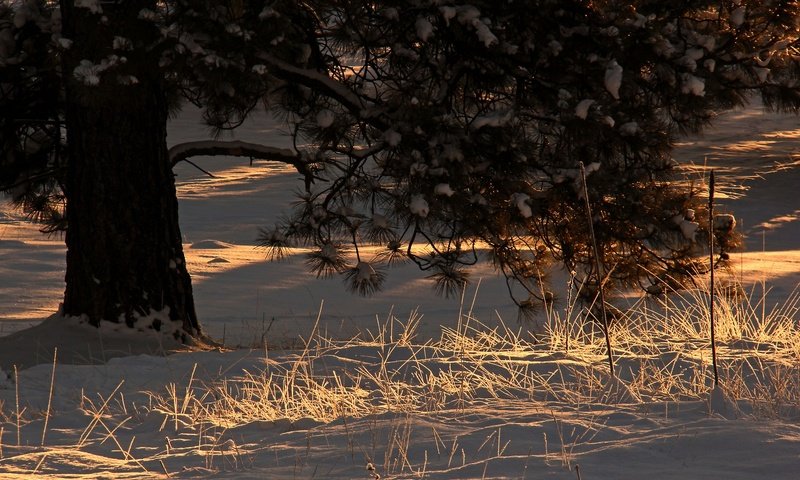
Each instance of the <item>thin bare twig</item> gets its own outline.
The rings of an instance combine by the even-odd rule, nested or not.
[[[593,219],[589,197],[585,169],[583,162],[579,162],[581,176],[583,187],[583,192],[587,210],[588,222],[594,255],[599,294],[600,303],[602,315],[602,324],[606,345],[608,362],[611,376],[614,377],[615,373],[612,348],[610,338],[609,326],[603,284],[604,277],[601,259],[593,225]]]

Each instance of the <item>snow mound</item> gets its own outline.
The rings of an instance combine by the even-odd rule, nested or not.
[[[737,418],[736,412],[737,408],[734,402],[730,399],[719,385],[715,385],[709,394],[708,403],[708,408],[709,414],[715,415],[724,419],[733,420]]]
[[[17,240],[6,240],[0,239],[0,248],[4,248],[25,247],[26,245],[27,244],[23,241]]]
[[[4,373],[12,371],[15,365],[20,370],[36,365],[52,363],[55,354],[59,364],[104,364],[111,358],[143,354],[161,356],[188,348],[178,339],[180,333],[180,326],[163,323],[158,331],[150,327],[149,320],[162,314],[158,313],[140,318],[134,329],[122,324],[102,321],[100,329],[87,323],[80,317],[66,317],[59,313],[54,314],[35,326],[21,330],[0,338],[0,388],[2,388]]]

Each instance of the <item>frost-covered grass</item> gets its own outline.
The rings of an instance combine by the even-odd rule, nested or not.
[[[546,333],[535,336],[520,326],[503,323],[489,327],[466,306],[452,327],[442,327],[438,339],[423,339],[416,335],[422,315],[414,313],[404,320],[391,315],[347,341],[331,340],[316,325],[297,350],[271,351],[264,346],[245,352],[177,354],[163,359],[148,357],[154,367],[138,374],[152,378],[137,385],[136,367],[113,359],[107,367],[39,365],[3,390],[0,421],[0,470],[7,479],[41,473],[58,478],[104,476],[143,478],[154,477],[323,478],[435,478],[537,478],[540,472],[573,475],[576,464],[584,473],[631,471],[604,462],[606,452],[627,451],[629,441],[637,441],[644,453],[627,453],[634,462],[646,459],[662,443],[678,449],[674,428],[696,428],[694,435],[712,435],[724,418],[750,423],[775,422],[784,429],[800,416],[800,333],[797,320],[800,297],[795,291],[786,303],[771,309],[762,308],[760,295],[717,296],[717,324],[721,385],[729,407],[722,411],[710,400],[713,378],[710,366],[707,295],[701,291],[636,302],[611,328],[619,378],[609,378],[603,338],[577,303],[549,312]],[[79,392],[70,389],[79,375],[86,377]],[[155,371],[166,381],[152,382]]]
[[[709,304],[706,292],[691,291],[658,299],[641,299],[612,325],[611,336],[620,377],[609,379],[603,336],[584,310],[573,303],[561,312],[550,311],[546,334],[536,336],[517,326],[486,326],[468,312],[462,314],[455,328],[443,327],[439,339],[417,343],[414,333],[420,317],[413,314],[406,322],[390,317],[375,330],[346,341],[332,341],[314,331],[302,350],[280,360],[270,359],[266,350],[263,368],[206,387],[201,399],[195,396],[195,417],[190,423],[204,422],[229,427],[256,421],[309,418],[326,423],[342,417],[362,417],[388,411],[423,415],[471,406],[471,402],[511,398],[523,401],[570,403],[642,403],[705,400],[713,384],[710,362]],[[796,290],[786,303],[764,311],[758,299],[718,295],[716,303],[716,328],[723,390],[734,400],[744,402],[738,415],[772,415],[800,413],[800,332],[797,318],[800,296]],[[175,401],[160,394],[153,395],[163,412]]]

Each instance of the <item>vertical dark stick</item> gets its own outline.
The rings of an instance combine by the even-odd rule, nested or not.
[[[709,217],[709,249],[710,271],[710,290],[709,301],[712,360],[714,376],[714,384],[715,388],[719,384],[715,342],[715,289],[714,266],[714,203],[715,175],[713,169],[710,174],[709,187],[709,201],[708,205]]]
[[[604,276],[600,255],[593,225],[593,218],[589,198],[584,163],[579,161],[580,170],[583,186],[583,192],[586,204],[588,218],[588,222],[594,253],[595,264],[599,291],[599,298],[601,306],[603,331],[605,339],[609,366],[611,376],[615,377],[614,364],[610,336],[608,319],[605,301],[603,284]]]

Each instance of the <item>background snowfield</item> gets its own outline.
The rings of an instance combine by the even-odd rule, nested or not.
[[[282,261],[269,263],[255,243],[259,227],[268,227],[288,211],[303,180],[290,166],[236,158],[213,157],[193,159],[216,176],[211,179],[187,163],[176,168],[181,222],[199,317],[207,333],[229,349],[160,355],[171,346],[161,337],[146,342],[108,330],[93,332],[57,317],[41,322],[56,311],[63,292],[64,247],[59,238],[47,238],[5,203],[0,210],[0,333],[0,478],[26,478],[34,473],[51,478],[364,478],[581,478],[585,479],[696,478],[796,478],[800,459],[800,356],[796,289],[800,281],[800,152],[798,117],[766,113],[757,105],[721,115],[705,136],[682,140],[674,155],[698,180],[709,167],[717,171],[724,207],[733,210],[746,240],[746,252],[735,253],[729,280],[741,282],[757,313],[772,313],[780,327],[762,325],[739,335],[722,332],[723,385],[728,381],[727,397],[709,395],[709,349],[701,335],[692,336],[677,329],[648,339],[648,347],[631,339],[618,339],[620,381],[608,380],[600,339],[587,339],[588,347],[535,339],[547,320],[519,325],[503,281],[486,265],[476,268],[464,299],[439,299],[422,273],[407,265],[390,270],[384,292],[371,298],[352,296],[339,279],[319,280],[306,271],[301,248]],[[266,116],[259,116],[236,131],[235,138],[282,147],[288,141]],[[170,123],[169,144],[206,138],[208,132],[190,109]],[[52,346],[69,337],[94,337],[84,350],[59,349],[54,370]],[[569,317],[566,291],[557,310]],[[553,281],[566,285],[557,271]]]

